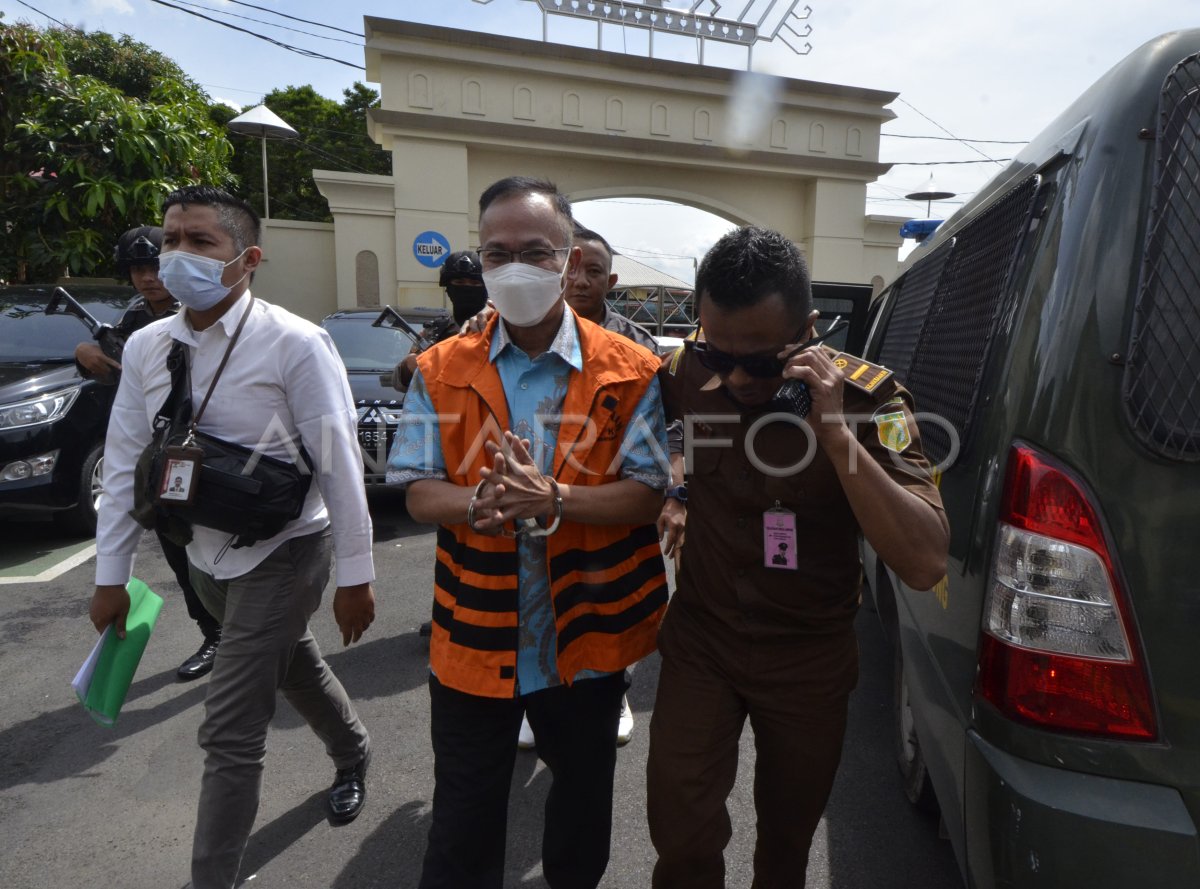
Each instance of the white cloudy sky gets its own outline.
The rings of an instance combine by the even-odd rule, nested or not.
[[[1021,146],[903,138],[899,136],[952,136],[973,140],[1020,141],[1032,138],[1093,81],[1143,42],[1172,29],[1200,26],[1200,4],[1193,0],[976,0],[949,2],[898,3],[893,0],[801,0],[796,6],[811,5],[811,53],[800,57],[778,43],[760,46],[754,52],[755,67],[786,76],[898,92],[897,119],[885,125],[880,159],[897,165],[868,191],[867,212],[899,216],[925,216],[925,206],[903,201],[902,195],[922,188],[932,173],[939,188],[958,193],[956,200],[934,205],[933,215],[947,215],[1000,168],[994,163],[908,165],[904,162],[959,161],[1011,157]],[[274,87],[308,83],[334,99],[364,72],[333,62],[308,59],[262,41],[146,0],[0,0],[6,19],[46,24],[46,16],[91,30],[127,33],[172,57],[213,96],[240,105],[251,105]],[[364,14],[536,39],[542,36],[542,16],[532,0],[340,0],[252,0],[253,6],[221,0],[188,0],[186,8],[211,16],[216,9],[323,35],[326,39],[267,26],[253,20],[224,17],[233,24],[361,66],[361,42],[349,35],[275,17],[270,10],[360,33]],[[691,209],[630,198],[603,205],[592,201],[577,207],[578,216],[631,255],[690,281],[693,261],[729,226],[725,221]],[[594,47],[596,25],[551,16],[551,40]],[[604,49],[645,54],[645,31],[604,26]],[[705,63],[745,68],[746,51],[713,49],[710,43]],[[656,39],[656,54],[695,61],[693,43]],[[769,0],[723,0],[722,15],[732,15],[752,3],[762,9]]]

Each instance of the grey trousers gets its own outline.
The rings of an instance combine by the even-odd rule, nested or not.
[[[324,660],[307,623],[318,607],[330,574],[331,543],[328,529],[322,532],[286,541],[252,571],[231,580],[218,580],[192,566],[189,576],[206,609],[223,625],[222,639],[209,680],[204,719],[198,734],[199,745],[206,753],[193,846],[192,889],[233,889],[259,805],[268,727],[276,708],[276,692],[280,689],[325,745],[336,769],[351,767],[367,754],[370,740],[345,691]]]

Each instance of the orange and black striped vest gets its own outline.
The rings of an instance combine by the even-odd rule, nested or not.
[[[594,525],[563,521],[557,532],[547,538],[547,565],[557,632],[557,663],[561,679],[568,684],[580,670],[619,671],[653,651],[667,596],[664,566],[654,525]],[[499,698],[515,696],[518,637],[518,560],[515,539],[477,535],[465,524],[438,527],[432,636],[430,650],[431,667],[441,683],[470,694]],[[553,465],[556,480],[571,485],[598,485],[618,480],[623,434],[660,363],[650,352],[585,320],[577,319],[584,370],[570,373]],[[496,317],[483,334],[453,337],[424,352],[418,362],[439,421],[440,439],[450,482],[462,486],[476,486],[487,457],[483,442],[500,439],[511,423],[499,373],[487,358]]]

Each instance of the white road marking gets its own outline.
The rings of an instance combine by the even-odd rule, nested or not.
[[[67,558],[61,562],[46,569],[37,575],[13,577],[0,577],[0,585],[46,582],[54,579],[94,557],[96,553],[96,544],[91,544],[79,552]]]

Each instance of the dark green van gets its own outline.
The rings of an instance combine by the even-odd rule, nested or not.
[[[1200,577],[1191,559],[1200,553],[1200,29],[1164,35],[1137,50],[1101,79],[918,249],[875,301],[867,356],[892,369],[914,394],[926,452],[939,466],[941,490],[952,530],[948,576],[932,591],[909,590],[864,546],[864,575],[896,651],[896,748],[908,797],[925,808],[938,806],[967,886],[1072,889],[1196,887],[1200,885]]]

